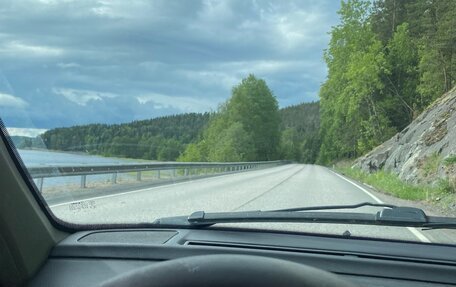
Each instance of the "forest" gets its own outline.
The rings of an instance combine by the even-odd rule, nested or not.
[[[250,75],[233,88],[231,97],[214,113],[177,115],[116,125],[97,124],[55,129],[46,132],[42,137],[48,149],[84,151],[96,154],[158,160],[203,161],[238,161],[288,159],[300,162],[326,164],[347,158],[355,158],[369,151],[403,129],[435,100],[454,86],[456,82],[456,6],[454,0],[381,0],[377,1],[349,0],[343,1],[339,12],[340,24],[331,29],[329,47],[322,53],[328,69],[328,74],[319,91],[319,102],[307,103],[280,109],[276,98],[263,80]]]
[[[320,137],[322,142],[317,162],[325,164],[345,158],[355,158],[369,151],[404,128],[436,99],[453,87],[456,82],[456,4],[454,0],[391,0],[371,1],[351,0],[343,3],[339,12],[340,24],[332,28],[330,43],[323,55],[328,68],[328,75],[319,92],[321,113]]]
[[[168,116],[148,120],[136,121],[129,123],[109,125],[103,124],[94,124],[53,129],[45,132],[41,137],[47,148],[52,150],[73,151],[87,152],[93,154],[122,157],[144,159],[167,161],[176,159],[184,149],[186,145],[193,141],[208,122],[210,115],[209,113],[200,114],[196,113],[189,113],[187,114]]]
[[[297,161],[314,162],[317,155],[319,120],[319,106],[318,102],[292,106],[279,110],[275,99],[264,81],[257,79],[252,75],[246,79],[238,87],[239,94],[223,104],[217,112],[200,114],[192,113],[169,116],[116,125],[96,124],[53,129],[44,133],[41,137],[47,148],[52,150],[75,151],[111,156],[166,161],[235,161],[276,159],[283,158]],[[249,89],[259,83],[263,90],[255,95]],[[250,107],[260,102],[265,98],[264,105],[258,106],[255,112]],[[20,141],[16,140],[18,148],[31,148]],[[270,117],[271,113],[275,113],[275,118]],[[264,118],[259,117],[262,113]]]

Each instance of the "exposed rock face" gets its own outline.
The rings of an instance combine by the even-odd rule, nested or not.
[[[442,159],[439,164],[437,172],[438,176],[454,176],[447,173],[453,169],[449,169],[442,163],[445,158],[456,155],[456,87],[438,100],[418,117],[407,127],[402,131],[366,155],[356,160],[355,166],[360,168],[366,171],[371,172],[381,169],[391,171],[399,175],[400,178],[406,181],[414,183],[429,179],[424,179],[422,168],[423,162],[432,157],[437,157]]]

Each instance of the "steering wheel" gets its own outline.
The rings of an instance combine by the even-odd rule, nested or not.
[[[100,285],[104,287],[125,286],[145,287],[158,286],[176,287],[187,286],[191,287],[214,286],[238,286],[242,287],[253,286],[269,287],[290,286],[308,287],[313,286],[333,286],[350,287],[354,285],[331,273],[304,265],[288,261],[264,257],[245,255],[210,255],[186,257],[153,264],[113,278]]]

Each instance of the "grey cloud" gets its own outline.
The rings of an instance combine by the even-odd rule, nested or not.
[[[0,93],[0,107],[9,108],[25,108],[28,104],[28,103],[19,97],[3,93]]]
[[[250,73],[266,79],[282,106],[317,99],[316,91],[327,74],[321,54],[329,39],[327,33],[337,22],[335,1],[217,1],[52,1],[15,1],[4,2],[0,10],[0,74],[10,83],[8,88],[0,82],[0,92],[17,95],[27,103],[27,112],[21,115],[0,111],[7,124],[22,127],[38,127],[45,128],[93,122],[121,122],[186,111],[192,108],[198,111],[214,109],[230,95],[231,87]],[[173,100],[188,103],[187,108],[166,103]],[[138,102],[138,97],[149,97],[149,101]],[[160,95],[154,101],[152,95]],[[110,98],[102,95],[117,95]]]

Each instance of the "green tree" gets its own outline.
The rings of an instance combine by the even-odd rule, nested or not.
[[[301,140],[297,131],[295,128],[288,128],[283,131],[282,130],[280,145],[280,155],[281,159],[292,160],[300,160],[301,158],[301,150],[300,143],[301,145]]]
[[[305,103],[284,108],[280,110],[281,121],[280,130],[282,131],[280,149],[281,159],[287,159],[307,163],[315,163],[320,147],[320,140],[318,131],[320,127],[319,102],[313,102],[311,103]]]
[[[221,132],[215,145],[210,151],[208,157],[209,161],[233,162],[244,161],[250,161],[255,160],[255,150],[253,140],[251,136],[246,132],[241,123],[235,122]]]
[[[393,35],[397,29],[397,27],[403,23],[408,21],[409,17],[408,9],[410,5],[416,2],[416,0],[381,0],[374,2],[373,9],[371,16],[370,15],[373,30],[381,41],[386,45]]]
[[[321,143],[320,137],[318,131],[315,132],[309,133],[303,138],[303,139],[300,146],[300,158],[299,160],[304,163],[314,163],[316,160],[320,151]]]
[[[420,70],[422,75],[419,90],[423,96],[432,95],[433,99],[450,90],[456,83],[456,6],[453,0],[437,0],[427,2],[428,6],[423,20],[426,24],[426,29],[423,35],[422,45],[420,50],[421,54]],[[440,83],[440,85],[435,85],[435,82]]]
[[[181,145],[179,141],[171,138],[172,139],[165,140],[158,148],[158,152],[157,159],[161,161],[170,161],[174,160],[179,157],[180,153],[181,149],[182,151]]]
[[[278,155],[278,147],[280,139],[280,133],[279,129],[280,121],[280,116],[278,110],[278,104],[276,99],[266,84],[264,80],[258,79],[253,75],[249,75],[247,78],[243,79],[241,83],[233,88],[232,97],[228,100],[227,108],[228,118],[230,122],[237,122],[241,123],[247,133],[251,136],[256,152],[256,160],[269,160],[276,159]]]
[[[178,157],[177,161],[186,162],[203,162],[207,161],[207,147],[205,143],[205,141],[200,141],[197,143],[190,143],[186,148],[182,154]]]
[[[386,46],[388,52],[386,56],[387,65],[389,72],[383,74],[384,88],[382,92],[384,99],[382,99],[382,108],[392,125],[397,130],[401,130],[411,122],[421,109],[422,106],[417,96],[417,86],[419,82],[418,63],[418,50],[413,39],[410,35],[407,22],[397,26],[396,31]]]
[[[233,88],[232,97],[225,103],[220,106],[217,114],[213,115],[207,127],[202,134],[202,136],[197,143],[189,145],[180,158],[181,160],[190,161],[236,161],[269,160],[277,158],[280,138],[280,116],[277,101],[270,90],[267,86],[264,80],[258,79],[250,74],[247,78],[243,79],[241,83]]]
[[[321,130],[322,144],[319,156],[319,162],[327,163],[332,160],[345,157],[354,157],[367,151],[391,136],[394,132],[389,126],[389,121],[381,107],[382,103],[382,91],[384,87],[383,76],[389,73],[382,43],[372,30],[369,19],[370,13],[370,2],[366,1],[351,0],[343,3],[339,13],[342,23],[332,29],[329,47],[325,52],[325,60],[328,66],[328,76],[327,80],[320,89],[321,109]]]

